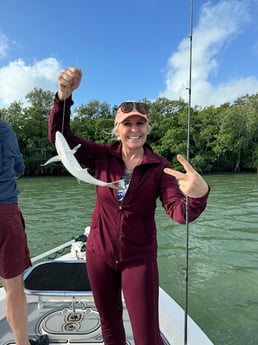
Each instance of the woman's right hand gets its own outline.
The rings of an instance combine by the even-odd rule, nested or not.
[[[60,101],[62,101],[68,98],[74,90],[78,88],[80,84],[82,76],[82,72],[81,69],[74,67],[68,67],[68,68],[64,70],[59,74],[58,79],[58,97]]]

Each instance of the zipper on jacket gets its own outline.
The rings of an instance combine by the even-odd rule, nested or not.
[[[115,264],[119,264],[120,260],[120,243],[121,225],[121,219],[122,215],[123,205],[122,201],[117,203],[119,204],[118,207],[119,210],[118,215],[119,219],[117,219],[116,237],[114,243],[114,248],[115,260]]]

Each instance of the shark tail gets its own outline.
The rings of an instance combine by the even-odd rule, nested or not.
[[[124,180],[121,179],[116,181],[115,181],[109,184],[109,187],[119,190],[120,189],[124,189],[122,181]]]

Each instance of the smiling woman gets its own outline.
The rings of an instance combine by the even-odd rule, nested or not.
[[[149,128],[148,123],[148,107],[143,103],[130,101],[124,102],[118,107],[114,122],[114,135],[120,139],[113,144],[101,144],[81,138],[73,134],[70,127],[70,109],[73,103],[72,98],[72,92],[80,86],[83,71],[75,67],[69,67],[60,73],[58,77],[58,89],[49,118],[49,140],[54,143],[56,131],[61,131],[71,147],[81,145],[77,153],[78,162],[93,170],[97,179],[104,181],[111,181],[124,180],[123,189],[118,190],[97,186],[96,202],[91,221],[91,230],[88,238],[86,255],[87,269],[97,309],[100,315],[103,338],[105,343],[111,343],[115,345],[126,344],[125,331],[122,320],[122,291],[129,311],[135,343],[139,345],[162,345],[163,341],[160,334],[158,305],[159,287],[157,256],[157,242],[155,218],[156,200],[160,198],[168,216],[179,223],[185,223],[186,206],[185,194],[189,193],[189,221],[196,219],[205,208],[209,190],[207,183],[203,179],[181,155],[178,159],[185,170],[184,174],[171,169],[171,164],[163,157],[156,154],[146,142]]]
[[[118,108],[115,118],[115,125],[113,133],[121,141],[122,147],[122,157],[125,164],[125,171],[132,172],[135,167],[142,163],[144,152],[143,146],[146,142],[148,131],[148,125],[147,106],[143,103],[127,102],[123,102]]]

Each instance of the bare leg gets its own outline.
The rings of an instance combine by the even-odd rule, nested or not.
[[[2,279],[4,287],[6,291],[6,314],[7,320],[12,330],[16,345],[30,345],[28,338],[27,312],[27,308],[26,297],[24,291],[23,274],[10,279]]]

